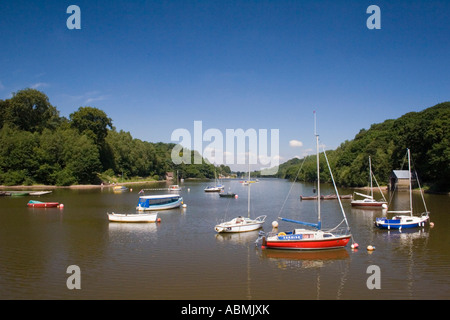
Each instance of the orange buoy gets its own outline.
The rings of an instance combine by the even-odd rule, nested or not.
[[[157,218],[158,219],[156,220],[159,224],[161,222],[161,218]]]

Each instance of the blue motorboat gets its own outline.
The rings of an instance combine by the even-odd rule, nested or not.
[[[176,194],[168,194],[170,195],[164,194],[166,195],[155,195],[143,196],[139,197],[138,205],[137,205],[136,209],[140,211],[159,210],[171,209],[179,207],[183,204],[183,199],[180,195]]]

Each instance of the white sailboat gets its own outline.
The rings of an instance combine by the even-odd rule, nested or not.
[[[219,233],[227,233],[245,232],[257,230],[261,228],[265,221],[266,215],[259,216],[254,219],[250,219],[250,184],[248,187],[248,216],[247,218],[239,216],[229,221],[222,222],[214,227],[215,231]],[[250,179],[250,160],[249,162],[249,181]]]
[[[206,192],[221,192],[224,188],[225,187],[221,184],[218,184],[217,180],[216,171],[215,172],[215,185],[213,186],[208,186],[203,190]]]
[[[361,207],[377,208],[387,208],[387,202],[383,194],[380,189],[380,192],[383,198],[383,201],[374,199],[372,177],[376,177],[373,174],[371,166],[371,159],[369,155],[369,165],[370,187],[370,195],[368,195],[356,192],[354,193],[356,194],[363,197],[364,199],[351,200],[351,204],[352,206]]]
[[[168,190],[171,191],[180,191],[181,189],[181,188],[178,184],[178,169],[176,172],[177,177],[176,178],[176,184],[172,185],[169,186]]]
[[[375,226],[381,229],[396,229],[400,230],[403,228],[407,228],[424,227],[426,222],[429,218],[429,213],[426,206],[425,199],[424,201],[422,190],[419,182],[419,187],[422,198],[423,203],[425,210],[420,216],[413,216],[412,187],[412,180],[410,155],[410,151],[411,150],[407,149],[408,160],[409,174],[409,198],[410,206],[409,210],[399,211],[388,211],[388,213],[392,213],[401,214],[394,216],[391,220],[385,217],[377,218],[375,222]],[[409,213],[411,215],[401,215]]]

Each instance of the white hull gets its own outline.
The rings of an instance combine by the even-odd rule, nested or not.
[[[261,216],[253,219],[238,217],[226,222],[224,222],[215,226],[215,231],[219,233],[228,233],[247,232],[257,230],[263,227],[266,216]]]
[[[387,202],[383,201],[377,201],[373,199],[364,199],[360,200],[355,200],[351,201],[351,205],[353,206],[372,207],[378,207],[382,208],[384,205],[387,209]]]
[[[143,207],[139,206],[135,208],[139,211],[150,211],[165,210],[170,209],[177,208],[181,206],[181,201],[171,204],[161,205],[155,205],[147,207]]]
[[[155,222],[157,218],[157,212],[153,213],[145,214],[118,214],[113,212],[112,214],[108,213],[108,217],[109,221],[114,222]]]

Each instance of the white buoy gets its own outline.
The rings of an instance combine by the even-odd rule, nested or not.
[[[278,222],[277,221],[273,221],[272,224],[273,228],[277,228],[278,226]]]
[[[64,208],[64,204],[59,204],[59,208],[62,208],[60,209]]]
[[[387,204],[382,204],[382,208],[385,209],[389,208],[388,207]]]
[[[430,227],[434,227],[434,222],[430,222],[429,226],[430,224]]]
[[[183,204],[182,207],[185,208],[188,206],[185,204]]]
[[[368,251],[372,251],[375,250],[375,247],[371,245],[368,245],[367,249]]]

